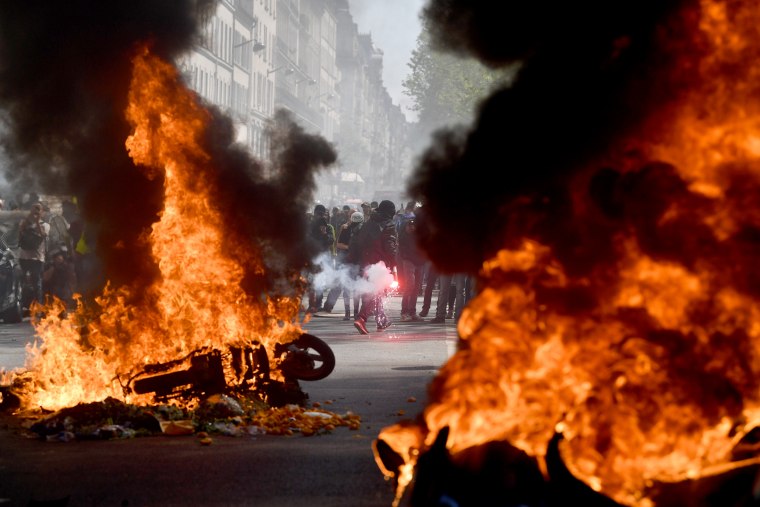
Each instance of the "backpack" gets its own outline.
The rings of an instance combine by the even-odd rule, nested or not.
[[[32,228],[31,227],[27,227],[21,231],[19,237],[19,246],[22,250],[33,251],[37,250],[45,238]]]
[[[349,241],[349,247],[345,258],[345,262],[350,264],[354,264],[358,265],[361,260],[361,249],[359,241],[360,232],[363,227],[363,225],[355,228],[352,232]]]

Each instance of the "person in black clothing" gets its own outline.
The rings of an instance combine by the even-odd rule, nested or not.
[[[370,266],[384,262],[386,267],[392,271],[395,277],[397,271],[398,239],[393,220],[395,213],[395,205],[390,201],[385,200],[380,202],[376,210],[372,212],[369,220],[361,228],[357,242],[358,253],[348,252],[351,258],[358,257],[360,266],[364,272]],[[363,294],[361,308],[354,324],[361,334],[369,334],[366,325],[367,319],[373,309],[378,331],[382,331],[392,324],[384,312],[382,292]]]
[[[359,232],[363,224],[364,216],[362,212],[358,211],[350,214],[350,221],[341,226],[337,241],[337,264],[339,269],[348,271],[348,276],[353,280],[357,277],[359,268],[354,263],[349,261],[349,249],[352,243],[356,243]],[[343,294],[345,313],[343,320],[351,320],[351,288],[347,285],[338,288]],[[332,308],[337,300],[339,293],[331,290],[329,294],[325,307]],[[359,293],[353,294],[354,308],[354,319],[358,317],[360,300]]]
[[[414,218],[407,218],[399,224],[399,253],[401,269],[401,285],[402,291],[401,322],[424,320],[417,314],[416,307],[418,294],[421,287],[422,275],[425,259],[418,247],[416,241]]]
[[[310,238],[316,245],[317,250],[321,253],[331,253],[334,242],[334,237],[328,224],[326,208],[319,203],[315,208],[313,217],[310,226],[309,234]],[[312,286],[309,291],[309,304],[308,313],[315,313],[322,310],[323,290],[316,290]]]
[[[423,302],[422,307],[418,315],[421,317],[427,317],[431,306],[432,298],[432,293],[438,280],[439,276],[432,263],[428,261],[423,269],[425,277],[425,288],[423,294]]]
[[[439,278],[440,286],[436,309],[436,316],[428,322],[435,323],[444,323],[446,318],[454,318],[458,321],[465,303],[465,275],[460,273],[458,274],[440,274]],[[454,301],[449,301],[453,297]]]
[[[58,298],[70,309],[75,308],[74,295],[76,288],[76,276],[73,264],[68,255],[68,249],[65,247],[61,247],[54,250],[49,254],[52,261],[42,275],[43,287],[45,294],[49,294]]]

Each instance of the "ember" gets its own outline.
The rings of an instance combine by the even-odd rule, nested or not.
[[[473,450],[502,442],[536,460],[539,471],[551,478],[548,455],[553,444],[570,472],[593,490],[625,506],[685,505],[674,485],[747,467],[751,478],[741,486],[750,497],[757,453],[740,462],[735,449],[760,423],[757,257],[760,219],[754,197],[759,187],[760,91],[757,78],[759,7],[750,1],[688,0],[665,2],[591,2],[578,11],[557,1],[550,21],[533,7],[434,1],[426,11],[459,52],[463,46],[493,64],[523,59],[523,68],[514,87],[498,92],[483,105],[478,122],[466,138],[444,131],[423,158],[410,188],[428,211],[418,228],[426,250],[442,269],[479,271],[479,293],[459,320],[460,347],[432,384],[430,401],[417,424],[385,428],[377,445],[396,454],[385,472],[399,483],[399,498],[428,453],[457,464],[472,463]],[[463,195],[478,195],[482,206],[452,209],[449,203]],[[456,196],[443,195],[449,178]]]
[[[50,442],[66,442],[74,440],[104,440],[129,438],[162,434],[172,436],[196,434],[200,439],[209,435],[239,436],[272,435],[297,435],[308,436],[329,433],[342,426],[357,431],[362,419],[354,413],[338,414],[317,408],[308,408],[298,405],[287,405],[280,407],[270,407],[254,397],[241,397],[239,401],[223,395],[210,397],[194,410],[188,410],[172,405],[131,405],[112,398],[100,402],[84,403],[58,411],[31,424],[30,431]]]

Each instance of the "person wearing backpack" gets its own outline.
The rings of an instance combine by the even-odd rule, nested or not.
[[[28,274],[33,293],[32,300],[44,304],[42,288],[42,274],[45,261],[46,241],[50,231],[49,223],[44,222],[42,217],[43,207],[41,203],[34,203],[31,207],[28,215],[19,224],[19,261],[24,277]]]

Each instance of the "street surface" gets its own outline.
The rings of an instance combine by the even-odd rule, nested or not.
[[[371,333],[362,337],[350,321],[343,321],[342,300],[336,307],[341,312],[312,318],[303,328],[326,341],[336,354],[336,368],[330,376],[320,381],[300,383],[310,400],[339,415],[351,410],[362,417],[362,426],[357,432],[341,426],[329,434],[310,437],[263,435],[239,437],[213,436],[213,444],[204,447],[195,436],[158,436],[123,440],[50,443],[23,435],[15,418],[0,418],[0,506],[60,505],[46,502],[68,498],[67,506],[237,506],[286,507],[311,506],[390,507],[395,494],[375,463],[370,445],[381,429],[399,421],[414,418],[424,406],[427,386],[440,367],[456,349],[456,332],[452,319],[443,324],[399,322],[400,297],[393,297],[385,306],[395,325],[382,333],[374,333],[374,322],[367,323]],[[26,322],[15,325],[0,324],[0,368],[23,367],[25,345],[33,339],[33,328]]]

